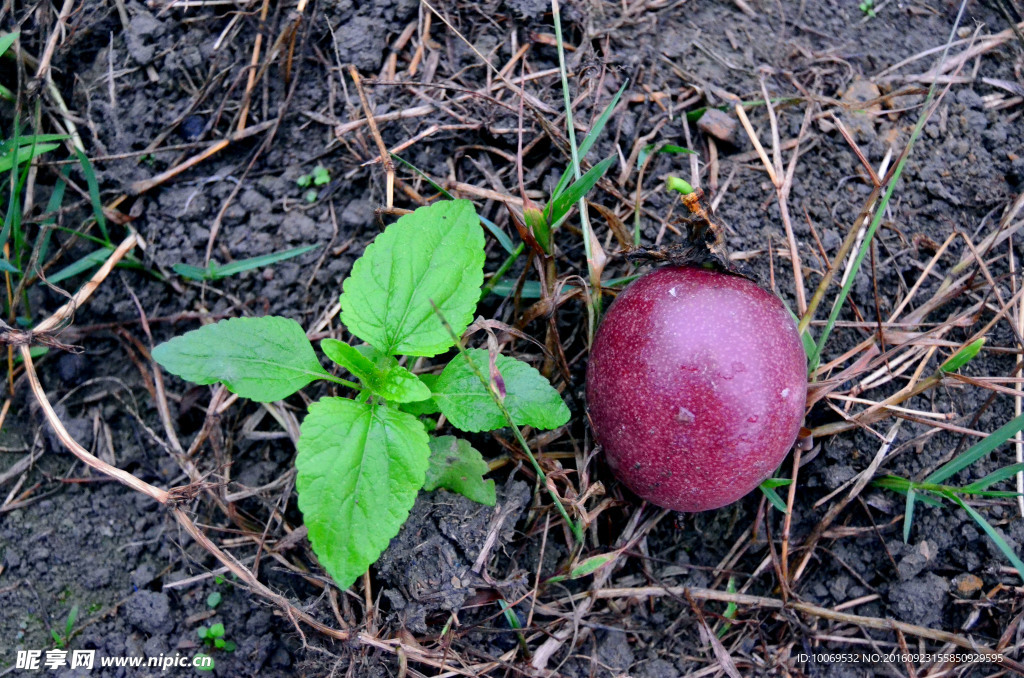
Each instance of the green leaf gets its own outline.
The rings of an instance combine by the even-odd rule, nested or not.
[[[6,258],[0,258],[0,272],[6,272],[10,273],[19,274],[20,270],[9,262]]]
[[[85,153],[76,146],[74,150],[86,180],[91,203],[93,210],[94,219],[102,234],[104,240],[110,245],[110,240],[108,232],[106,220],[103,210],[103,206],[100,194],[98,181],[91,163]]]
[[[638,155],[637,160],[637,169],[639,170],[650,155],[655,154],[695,154],[695,151],[672,144],[667,143],[659,147],[653,143],[645,146]]]
[[[328,184],[330,181],[330,174],[328,170],[322,166],[317,166],[312,173],[312,180],[314,185],[321,186]]]
[[[467,441],[451,436],[444,436],[429,439],[431,455],[423,489],[429,491],[442,487],[479,503],[494,507],[496,502],[495,483],[490,479],[484,479],[483,475],[489,472],[488,465],[479,452]]]
[[[970,448],[928,476],[924,481],[930,483],[940,483],[977,461],[1008,440],[1024,427],[1024,414],[1022,414],[974,445]]]
[[[555,583],[565,581],[578,579],[591,574],[605,565],[616,560],[622,553],[622,549],[610,552],[599,554],[586,558],[572,566],[568,574],[560,575],[554,575],[547,580],[547,583]]]
[[[211,672],[215,669],[214,659],[205,653],[197,653],[193,659],[193,665],[196,671]]]
[[[256,318],[235,318],[204,326],[159,345],[152,351],[153,358],[168,371],[188,381],[202,385],[221,382],[232,392],[258,402],[270,402],[283,399],[316,380],[333,378],[321,365],[301,326],[293,320],[274,316]]]
[[[626,80],[604,109],[580,144],[577,155],[581,159],[585,158],[590,149],[600,136],[614,109],[628,85],[628,80]],[[552,202],[560,196],[573,176],[573,168],[570,164],[564,171],[551,196]],[[550,216],[550,212],[546,213]]]
[[[210,630],[207,626],[202,626],[197,629],[197,636],[201,639],[206,639],[209,635]]]
[[[788,478],[784,478],[770,477],[761,483],[762,486],[770,488],[775,488],[780,487],[787,486],[792,484],[792,479]]]
[[[903,534],[904,542],[908,543],[912,526],[913,516],[917,495],[912,486],[907,490],[906,497],[906,502],[903,529]]]
[[[310,245],[235,261],[225,265],[216,265],[212,260],[207,268],[202,268],[182,263],[173,265],[171,269],[185,278],[195,280],[217,280],[247,271],[272,265],[291,258],[296,257],[318,248],[318,245]]]
[[[19,36],[21,32],[12,32],[0,36],[0,57],[7,52],[7,51]]]
[[[196,281],[209,280],[209,269],[195,266],[183,263],[177,263],[172,266],[173,271],[183,278]]]
[[[983,478],[961,488],[959,491],[970,494],[978,493],[995,483],[1014,477],[1019,472],[1024,471],[1024,463],[1017,463],[999,469],[987,475]]]
[[[562,219],[575,204],[579,202],[603,176],[618,157],[613,154],[595,165],[570,186],[556,199],[550,203],[550,213],[549,222],[555,223]]]
[[[48,282],[52,284],[56,284],[74,276],[78,275],[103,264],[114,250],[114,248],[103,247],[88,254],[76,261],[70,264],[48,278]]]
[[[327,357],[347,370],[356,377],[373,393],[391,401],[400,403],[422,401],[431,397],[430,389],[413,374],[399,364],[393,356],[377,353],[371,346],[353,347],[344,342],[329,338],[321,341],[321,348]]]
[[[221,603],[222,599],[222,595],[219,591],[215,591],[210,593],[207,599],[206,603],[209,608],[215,608]]]
[[[4,156],[0,157],[0,173],[4,173],[8,172],[15,166],[32,160],[41,155],[58,148],[59,144],[50,143],[33,145],[29,144],[19,146],[16,150],[12,149],[7,152]]]
[[[330,397],[312,404],[301,426],[296,458],[298,503],[305,520],[311,545],[321,563],[342,589],[348,588],[380,555],[405,521],[425,478],[430,452],[427,435],[421,423],[413,416],[382,405]]]
[[[216,623],[211,626],[207,634],[208,637],[217,638],[222,638],[225,634],[225,628],[223,623]]]
[[[967,345],[958,351],[940,366],[940,370],[947,373],[955,371],[966,364],[976,356],[984,345],[986,341],[985,337],[981,337]]]
[[[569,579],[576,579],[590,574],[606,564],[615,560],[621,553],[621,551],[614,551],[609,553],[595,555],[587,558],[577,563],[572,569],[569,574]]]
[[[384,353],[423,356],[432,356],[447,350],[453,345],[452,339],[431,306],[433,300],[458,336],[472,320],[483,280],[484,244],[483,230],[471,202],[464,200],[438,202],[404,216],[379,235],[355,264],[350,276],[345,280],[341,297],[341,319],[351,332]]]
[[[461,430],[473,432],[492,430],[507,426],[507,422],[491,396],[467,362],[467,355],[481,374],[488,374],[489,355],[484,349],[470,349],[454,358],[445,368],[432,388],[435,401],[452,424]],[[570,414],[560,395],[538,371],[526,363],[510,357],[498,355],[495,363],[504,381],[506,392],[504,403],[516,425],[527,425],[542,429],[554,429],[568,422]]]
[[[767,485],[762,483],[759,487],[762,492],[771,504],[778,510],[783,513],[788,513],[788,508],[786,502],[780,497],[773,487]]]
[[[400,407],[401,410],[417,416],[424,415],[438,414],[441,410],[432,396],[424,400],[412,402],[402,403]],[[439,375],[433,374],[421,374],[416,377],[431,391]]]
[[[688,195],[694,193],[693,187],[687,182],[679,177],[669,176],[666,181],[666,190],[675,191],[683,195]]]

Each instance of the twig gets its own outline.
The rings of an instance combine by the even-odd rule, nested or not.
[[[231,144],[269,129],[279,122],[275,120],[269,120],[264,122],[244,129],[214,143],[201,152],[187,159],[183,162],[149,179],[137,181],[131,184],[129,188],[130,193],[137,195],[144,193],[198,164],[221,151]]]
[[[36,325],[33,329],[33,333],[41,334],[53,331],[70,319],[76,309],[84,303],[109,274],[114,267],[127,252],[137,245],[137,236],[133,232],[113,251],[106,261],[88,282],[84,284],[72,298],[47,319]]]
[[[389,154],[376,123],[376,120],[361,82],[360,75],[354,65],[349,65],[349,72],[357,90],[366,118],[379,151],[381,163],[386,171],[386,207],[390,210],[393,206],[395,171],[394,164]]]
[[[1016,264],[1012,239],[1011,239],[1008,246],[1009,254],[1009,265],[1011,284],[1011,290],[1016,293],[1019,282],[1016,273]],[[1017,501],[1020,514],[1024,518],[1024,471],[1019,471],[1016,475]],[[1024,335],[1024,294],[1019,301],[1015,320],[1018,337]],[[1024,463],[1024,434],[1018,432],[1014,438],[1015,455],[1017,464]],[[1015,417],[1019,417],[1022,413],[1022,396],[1016,395],[1014,401],[1014,407]],[[1024,352],[1024,344],[1019,344],[1019,348]]]
[[[38,378],[31,353],[30,346],[22,344],[19,348],[30,387],[47,420],[60,441],[80,460],[89,466],[137,491],[147,495],[164,505],[169,501],[169,493],[144,482],[132,474],[115,467],[101,460],[79,445],[68,432],[53,409]]]
[[[257,74],[257,65],[258,65],[262,46],[263,34],[262,30],[258,30],[254,42],[247,82],[243,97],[244,104],[241,111],[237,128],[240,133],[245,129],[251,102],[252,91],[255,85]],[[259,18],[261,29],[265,24],[267,19],[269,7],[269,0],[263,0]]]

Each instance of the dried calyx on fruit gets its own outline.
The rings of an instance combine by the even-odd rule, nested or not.
[[[636,250],[628,256],[666,264],[636,280],[614,301],[596,335],[588,364],[587,401],[597,439],[614,474],[637,495],[662,507],[683,511],[700,511],[721,507],[742,498],[773,473],[796,441],[804,414],[807,389],[807,361],[794,320],[781,301],[731,266],[718,225],[701,191],[685,185],[684,204],[689,211],[687,243],[662,250]]]

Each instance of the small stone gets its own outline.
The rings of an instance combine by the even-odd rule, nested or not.
[[[969,573],[964,573],[955,577],[953,581],[956,594],[965,597],[972,596],[983,588],[984,584],[982,580],[977,576]]]
[[[190,142],[199,139],[205,131],[206,119],[199,115],[193,114],[188,116],[184,119],[179,127],[179,133],[185,140]]]
[[[705,133],[729,144],[735,145],[736,141],[737,125],[737,121],[730,115],[715,108],[708,108],[698,121],[697,124],[698,128]]]

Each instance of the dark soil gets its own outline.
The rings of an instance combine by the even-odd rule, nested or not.
[[[187,484],[155,408],[139,308],[147,315],[153,344],[197,326],[197,316],[286,315],[311,328],[332,308],[351,264],[391,217],[374,212],[384,201],[384,174],[365,126],[336,135],[335,127],[364,117],[346,65],[353,64],[368,78],[387,75],[393,46],[408,26],[413,37],[397,52],[397,79],[478,89],[498,80],[454,33],[456,29],[499,69],[526,43],[529,74],[557,67],[549,3],[542,0],[436,1],[452,28],[435,17],[416,75],[407,72],[430,9],[414,1],[319,0],[306,5],[299,22],[295,2],[273,3],[263,25],[258,2],[160,9],[172,3],[126,1],[124,22],[115,2],[80,3],[54,53],[53,74],[95,164],[105,204],[126,193],[121,209],[146,243],[137,254],[151,273],[122,268],[106,280],[61,338],[83,348],[77,356],[51,351],[39,364],[43,383],[74,438],[100,457],[161,488]],[[903,150],[920,110],[924,89],[914,77],[935,65],[938,53],[881,76],[890,65],[946,43],[959,7],[949,2],[879,3],[873,18],[848,2],[589,2],[562,7],[577,120],[589,124],[628,78],[627,95],[589,159],[622,153],[593,199],[631,218],[636,169],[616,181],[639,136],[688,146],[700,152],[700,185],[710,188],[708,136],[682,118],[687,109],[762,99],[760,77],[777,104],[781,139],[798,137],[809,95],[815,112],[800,147],[789,204],[810,295],[826,270],[815,237],[831,260],[871,191],[870,180],[828,113],[842,117],[872,167]],[[367,644],[332,642],[239,585],[154,502],[77,464],[47,429],[21,378],[0,438],[0,676],[13,669],[16,649],[50,649],[74,605],[79,609],[70,648],[97,650],[97,656],[195,654],[203,649],[196,629],[222,621],[235,652],[214,652],[217,675],[399,676],[400,657]],[[372,613],[367,613],[362,582],[346,593],[332,589],[304,539],[284,539],[301,524],[291,481],[294,446],[264,409],[241,401],[226,411],[192,461],[213,487],[187,505],[199,527],[295,605],[335,628],[343,624],[462,658],[468,666],[506,656],[492,675],[530,675],[529,661],[497,600],[511,600],[532,653],[572,615],[566,596],[588,590],[594,578],[534,588],[568,564],[567,533],[526,463],[516,456],[495,472],[499,503],[493,510],[446,492],[422,493],[406,526],[371,572]],[[962,509],[919,506],[908,543],[902,540],[903,497],[869,487],[835,521],[791,595],[827,608],[864,598],[844,611],[968,635],[984,646],[1022,642],[1020,581],[994,544]],[[1024,182],[1022,103],[998,108],[1021,88],[1022,45],[1012,39],[967,63],[915,148],[849,300],[864,320],[887,319],[939,245],[957,229],[977,243],[994,229]],[[783,521],[757,491],[731,507],[708,513],[666,516],[616,562],[606,587],[688,586],[780,597],[774,570]],[[477,98],[441,86],[367,85],[378,116],[433,104],[433,112],[379,122],[389,148],[439,126],[400,154],[434,179],[515,195],[518,99],[505,89]],[[689,676],[718,662],[685,598],[598,600],[547,666],[560,676]],[[800,652],[896,652],[896,634],[743,605],[722,643],[745,675],[905,675],[906,667],[796,662]],[[587,554],[609,550],[637,511],[656,515],[618,485],[593,449],[584,411],[585,316],[578,298],[563,305],[557,317],[571,379],[555,378],[574,413],[573,425],[542,443],[557,485],[563,494],[604,483],[584,504],[590,512],[611,497],[588,533]],[[731,143],[718,141],[718,209],[731,251],[795,308],[794,274],[773,189],[741,128]],[[877,434],[861,430],[818,440],[801,467],[790,538],[796,553],[829,508],[814,504],[867,467],[881,445]],[[951,415],[948,425],[991,432],[1014,417],[1013,398],[953,382],[902,405]],[[279,46],[248,99],[248,125],[273,124],[139,196],[132,188],[236,130],[256,35],[262,35],[261,65],[287,26],[297,25],[293,61],[286,67],[287,42]],[[880,471],[913,478],[976,439],[905,420]],[[525,182],[533,199],[543,201],[569,160],[525,109]],[[203,265],[212,238],[212,258],[222,263],[304,245],[319,249],[278,265],[201,285],[172,273],[173,264]],[[166,378],[174,423],[186,449],[199,429],[212,391]],[[1010,376],[1018,357],[1008,322],[993,325],[985,352],[963,370],[970,376]],[[2,33],[20,26],[25,49],[40,54],[55,14],[14,3],[0,12]],[[919,88],[880,104],[891,113],[870,117],[837,101],[859,80],[873,81],[883,92]],[[975,504],[1019,554],[1024,525],[1011,499]],[[682,209],[669,194],[653,189],[645,199],[644,244],[653,245],[663,225],[655,217]],[[1008,28],[997,3],[971,2],[960,25],[988,34]],[[564,130],[558,73],[531,79],[526,90],[551,109],[550,122]],[[670,172],[690,179],[689,155],[658,155],[647,169],[644,188],[655,189]],[[559,234],[561,274],[587,273],[574,225]],[[400,166],[396,206],[411,209],[434,189]],[[959,344],[991,320],[996,299],[989,286],[978,292],[992,303],[943,338]],[[952,480],[964,485],[1014,461],[1005,445]],[[841,326],[832,335],[825,362],[869,338],[871,331]],[[1005,242],[986,256],[1003,300],[1012,296]],[[914,300],[926,300],[967,249],[960,238]],[[514,325],[521,306],[492,294],[479,313]],[[59,293],[38,285],[30,292],[36,321],[64,303]],[[332,179],[310,203],[296,180],[320,164]],[[502,204],[467,191],[480,212],[514,235]],[[473,441],[491,459],[514,449],[501,431]],[[62,225],[78,229],[91,214],[84,199],[60,215]],[[761,105],[747,110],[763,143],[770,144],[767,111]],[[42,168],[36,204],[45,206],[55,168]],[[57,268],[91,250],[59,231],[69,250]],[[840,420],[820,402],[809,415],[810,426]],[[698,601],[710,625],[720,623],[725,604]],[[96,669],[86,675],[157,675],[160,670]],[[903,385],[905,377],[862,395],[878,401]],[[607,251],[618,251],[605,223],[591,212]],[[488,273],[506,256],[489,237]],[[605,277],[629,274],[624,258],[615,257]],[[14,89],[17,72],[4,62],[0,82]],[[410,675],[438,675],[439,670],[410,661]],[[6,473],[27,453],[35,459],[26,472]],[[824,318],[838,288],[833,285],[816,317]],[[978,664],[964,675],[990,675],[995,667]],[[482,572],[473,568],[494,529]],[[521,341],[514,350],[535,360],[537,351]],[[930,363],[926,376],[951,349],[944,345]],[[297,396],[288,403],[301,420],[304,400]],[[542,341],[546,322],[525,327]],[[344,336],[335,315],[323,329]],[[946,308],[926,320],[941,323],[954,311]],[[980,578],[981,590],[964,585],[967,574]],[[14,108],[0,107],[6,130]],[[848,303],[840,320],[858,320]]]

